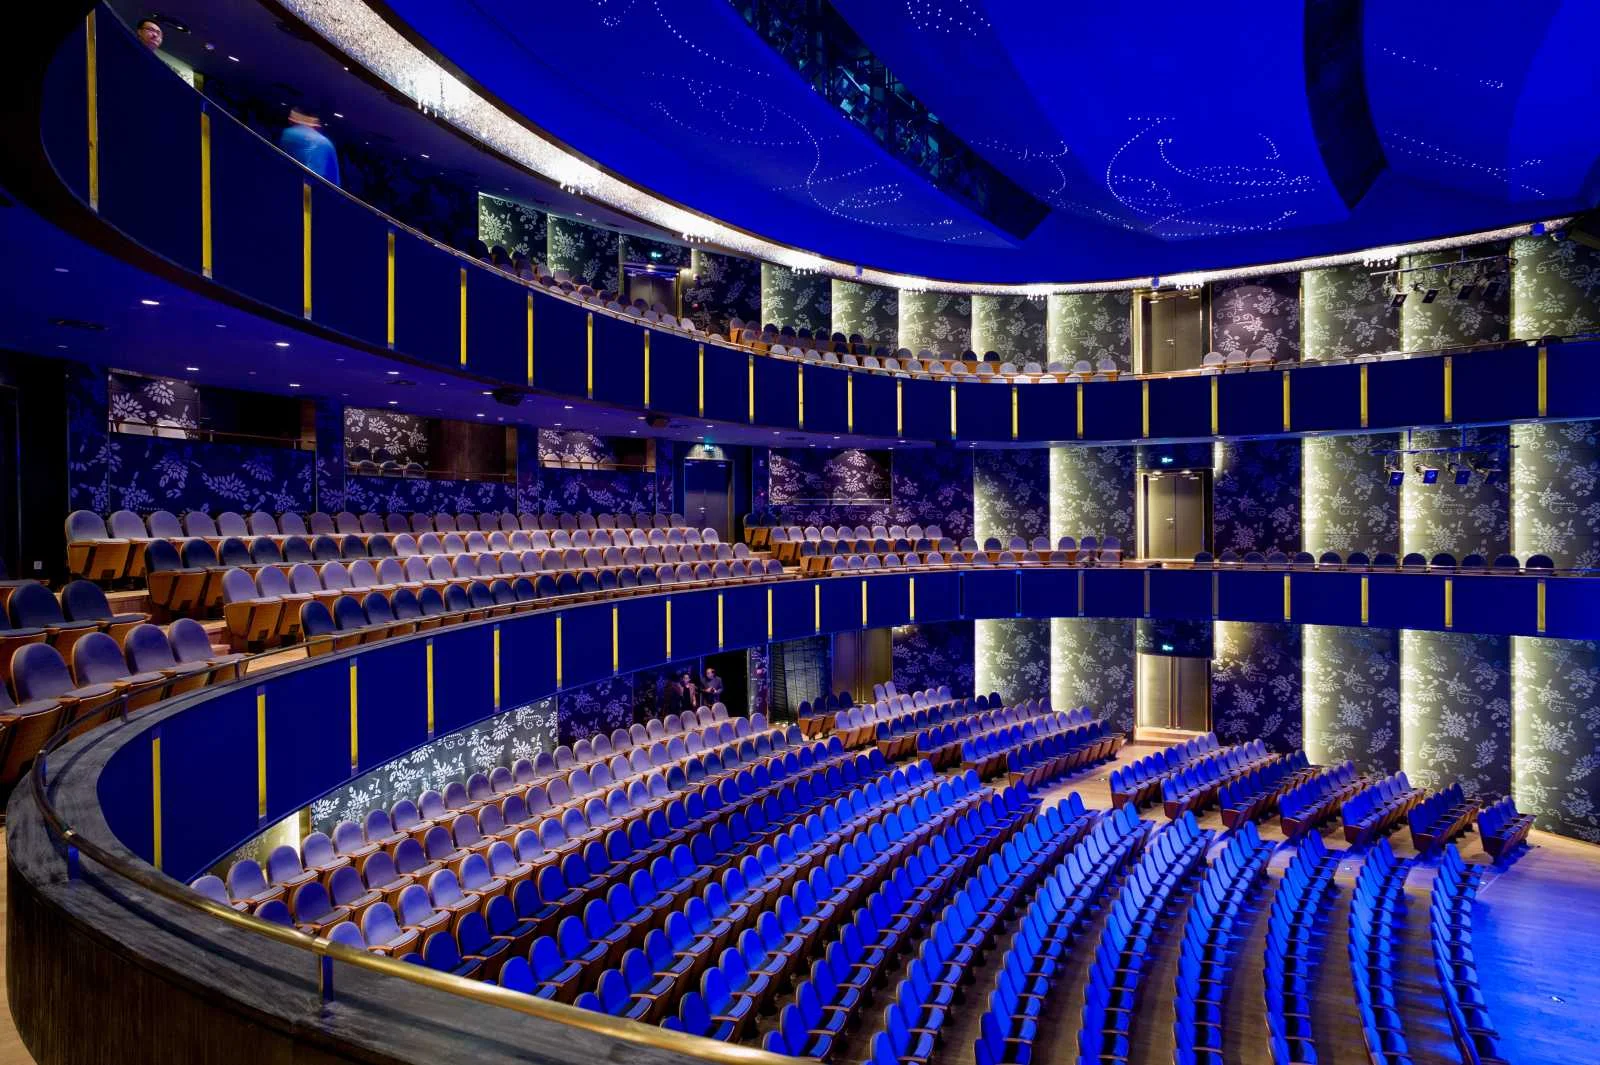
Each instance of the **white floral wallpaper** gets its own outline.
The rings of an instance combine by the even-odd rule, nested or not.
[[[1049,695],[1051,690],[1051,619],[986,619],[975,621],[974,682],[978,693],[998,692],[1008,704]]]
[[[1401,766],[1415,786],[1436,788],[1456,780],[1468,797],[1498,797],[1510,792],[1511,697],[1509,639],[1501,636],[1401,630]]]
[[[761,264],[755,260],[709,252],[697,248],[693,250],[691,280],[682,293],[683,310],[701,329],[709,332],[724,333],[731,318],[749,322],[761,317]]]
[[[833,279],[831,283],[832,331],[849,335],[860,334],[870,344],[895,348],[900,330],[898,303],[899,290],[870,284]]]
[[[1311,762],[1333,765],[1348,759],[1364,772],[1389,775],[1400,768],[1400,643],[1397,629],[1305,625],[1302,633],[1304,722],[1304,747]]]
[[[1047,328],[1048,306],[1046,300],[1012,296],[974,295],[972,299],[971,347],[980,355],[992,349],[1001,355],[1003,361],[1011,361],[1020,368],[1030,361],[1048,362]]]
[[[1104,293],[1052,294],[1047,300],[1048,361],[1062,361],[1070,365],[1080,359],[1095,365],[1103,357],[1112,359],[1120,371],[1132,372],[1131,330],[1131,294],[1125,291]]]
[[[1297,361],[1300,354],[1300,277],[1297,273],[1219,282],[1213,284],[1211,298],[1212,348],[1225,354],[1237,352],[1247,354],[1264,347],[1279,362]]]
[[[344,445],[347,451],[358,446],[367,448],[370,458],[383,448],[391,458],[401,465],[414,462],[426,469],[431,468],[427,425],[428,419],[396,411],[344,408]]]
[[[1404,552],[1419,552],[1430,557],[1437,552],[1449,552],[1459,559],[1469,553],[1478,552],[1490,559],[1511,549],[1509,485],[1502,479],[1493,485],[1476,476],[1466,485],[1456,485],[1445,469],[1446,457],[1411,456],[1408,464],[1436,465],[1442,469],[1437,484],[1427,485],[1410,469],[1400,490],[1401,514],[1401,541]],[[1414,431],[1410,448],[1453,447],[1463,442],[1463,431]],[[1465,443],[1491,446],[1507,444],[1509,437],[1505,428],[1465,429]]]
[[[1213,730],[1223,743],[1240,743],[1260,739],[1270,750],[1287,751],[1301,748],[1303,714],[1301,625],[1280,623],[1273,624],[1215,621],[1211,684]]]
[[[1371,555],[1379,551],[1398,552],[1400,543],[1399,514],[1400,489],[1389,486],[1383,458],[1372,451],[1399,448],[1403,438],[1396,433],[1307,437],[1303,440],[1302,475],[1303,549],[1317,556],[1330,549],[1346,556],[1355,550]]]
[[[948,684],[957,696],[976,695],[974,684],[975,622],[956,621],[906,625],[894,628],[892,634],[893,678],[899,690],[907,692]]]
[[[1560,568],[1600,568],[1600,422],[1566,422],[1524,423],[1511,426],[1512,457],[1510,490],[1512,551],[1521,558],[1537,553],[1547,554]]]
[[[1414,284],[1437,289],[1438,295],[1432,303],[1424,303],[1425,292],[1410,291],[1400,310],[1401,345],[1404,350],[1425,350],[1507,339],[1509,335],[1510,291],[1508,267],[1503,263],[1482,264],[1476,275],[1477,287],[1469,299],[1461,300],[1447,286],[1448,273],[1443,270],[1410,273],[1401,278],[1407,287]],[[1407,268],[1456,261],[1462,253],[1468,258],[1499,255],[1506,251],[1506,244],[1467,247],[1463,253],[1449,251],[1408,257],[1404,262]],[[1467,275],[1458,271],[1460,279],[1465,280]]]
[[[1373,274],[1371,267],[1354,264],[1306,272],[1301,275],[1303,313],[1301,357],[1303,361],[1320,361],[1393,350],[1400,346],[1399,309],[1393,307],[1382,276]]]
[[[621,286],[619,252],[619,233],[594,227],[569,219],[553,215],[548,217],[548,267],[552,272],[565,271],[571,275],[575,283],[586,283],[597,288],[618,292]]]
[[[1536,814],[1538,827],[1592,842],[1600,842],[1600,646],[1595,642],[1516,637],[1511,640],[1512,701],[1514,714],[1512,753],[1514,798],[1519,810]]]
[[[1085,533],[1102,538],[1109,535],[1120,537],[1126,552],[1132,553],[1135,543],[1136,450],[1127,446],[1070,446],[1050,448],[1049,528],[1048,533],[1053,543],[1066,534],[1080,539]]]
[[[1118,731],[1131,735],[1135,722],[1135,656],[1134,621],[1130,619],[1055,618],[1050,620],[1051,631],[1050,690],[1052,705],[1060,709],[1088,706],[1110,721]]]
[[[968,296],[934,292],[905,292],[900,293],[898,300],[898,346],[917,352],[924,349],[948,356],[959,355],[972,346],[972,298]]]
[[[1546,237],[1523,237],[1512,242],[1511,253],[1516,260],[1511,273],[1511,336],[1525,338],[1568,335],[1600,330],[1600,252],[1570,239],[1558,242]]]
[[[786,325],[831,333],[833,329],[832,282],[828,277],[815,274],[799,274],[789,268],[762,262],[760,284],[760,319],[762,324]]]
[[[1294,439],[1232,440],[1218,440],[1214,446],[1213,514],[1213,539],[1215,554],[1230,548],[1238,552],[1280,550],[1291,554],[1301,548],[1301,443]]]
[[[770,500],[773,506],[790,506],[799,503],[883,503],[890,499],[892,475],[892,451],[853,449],[825,450],[815,449],[774,449],[770,454]]]
[[[490,248],[501,246],[513,255],[519,253],[538,263],[545,263],[548,256],[548,215],[537,209],[517,202],[480,193],[478,199],[478,238]]]
[[[997,537],[1007,542],[1012,536],[1021,536],[1029,541],[1050,531],[1050,478],[1051,450],[1042,448],[1025,449],[985,449],[974,452],[974,536],[981,541],[989,537]]]

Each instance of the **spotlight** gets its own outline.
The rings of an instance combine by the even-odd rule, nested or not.
[[[1388,482],[1390,487],[1397,487],[1402,485],[1404,477],[1404,471],[1398,468],[1389,470],[1389,477]]]
[[[1428,485],[1437,484],[1440,471],[1437,467],[1425,466],[1418,464],[1414,466],[1414,472],[1420,475],[1423,484]]]
[[[1428,304],[1434,302],[1438,295],[1438,290],[1430,288],[1424,293],[1422,301],[1423,303]]]
[[[1502,482],[1504,475],[1502,470],[1498,468],[1492,468],[1484,472],[1484,480],[1486,484],[1497,484]]]
[[[1456,295],[1457,299],[1463,301],[1470,299],[1476,288],[1475,284],[1470,282],[1461,286]]]
[[[1407,293],[1401,292],[1397,292],[1393,297],[1391,301],[1391,307],[1399,308],[1403,305],[1407,297]]]
[[[1490,282],[1484,286],[1483,299],[1486,301],[1493,301],[1498,297],[1501,287],[1500,282]]]
[[[1473,471],[1470,467],[1451,462],[1448,467],[1454,478],[1455,485],[1466,485],[1470,483],[1471,477]]]

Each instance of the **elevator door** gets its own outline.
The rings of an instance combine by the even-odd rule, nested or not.
[[[1142,556],[1146,558],[1190,560],[1197,552],[1209,550],[1209,471],[1201,470],[1144,471],[1140,476],[1143,506]]]
[[[1204,658],[1183,657],[1140,653],[1139,657],[1138,722],[1141,727],[1202,732],[1210,730],[1209,660]]]
[[[1171,294],[1147,295],[1142,300],[1142,326],[1144,366],[1146,372],[1157,373],[1196,368],[1203,358],[1205,329],[1203,304],[1198,291]]]
[[[731,482],[729,462],[722,460],[691,460],[684,463],[684,494],[685,518],[694,527],[715,529],[724,543],[731,539],[730,518],[731,514],[730,497]]]

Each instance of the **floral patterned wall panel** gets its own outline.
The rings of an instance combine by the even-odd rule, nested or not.
[[[775,449],[770,454],[770,502],[777,507],[806,503],[865,504],[880,507],[890,499],[892,476],[892,451],[845,449],[825,451],[817,449]]]
[[[683,311],[704,331],[725,334],[730,320],[757,321],[761,318],[762,281],[762,264],[755,260],[694,249],[692,260],[692,279],[682,292]]]
[[[111,422],[119,432],[127,426],[192,429],[197,427],[204,416],[202,397],[198,388],[188,382],[112,372],[107,375],[107,390]]]
[[[1412,352],[1509,338],[1510,288],[1508,269],[1504,261],[1451,271],[1442,270],[1417,271],[1402,276],[1404,286],[1421,285],[1423,289],[1436,289],[1438,294],[1432,303],[1423,302],[1426,292],[1410,291],[1400,309],[1401,347]],[[1454,262],[1463,254],[1467,259],[1505,254],[1507,245],[1493,244],[1466,248],[1462,254],[1454,251],[1411,256],[1402,261],[1407,268]],[[1476,286],[1469,300],[1458,299],[1447,283],[1452,277],[1459,282],[1472,281]]]
[[[1600,568],[1600,422],[1566,422],[1522,423],[1511,426],[1511,530],[1512,551],[1521,559],[1536,553],[1547,554],[1559,568]]]
[[[1410,456],[1407,463],[1439,466],[1441,472],[1437,483],[1427,486],[1413,470],[1409,470],[1400,491],[1402,546],[1405,552],[1419,552],[1429,557],[1438,552],[1449,552],[1459,559],[1472,552],[1480,553],[1490,560],[1511,548],[1509,487],[1503,479],[1493,485],[1476,476],[1466,485],[1456,485],[1445,468],[1449,455],[1439,456]],[[1411,434],[1411,448],[1452,447],[1462,443],[1492,446],[1507,444],[1510,436],[1505,428],[1485,428],[1460,431],[1418,431]]]
[[[1259,738],[1272,751],[1286,752],[1302,747],[1303,702],[1302,639],[1300,625],[1217,621],[1214,625],[1214,652],[1211,681],[1213,731],[1223,743],[1241,743]]]
[[[1569,239],[1557,242],[1545,237],[1523,237],[1512,242],[1511,253],[1516,262],[1511,270],[1511,336],[1521,338],[1569,335],[1600,330],[1600,252]]]
[[[1063,710],[1083,706],[1089,707],[1108,720],[1120,732],[1131,735],[1135,724],[1135,656],[1134,621],[1130,619],[1051,618],[1051,699],[1053,707]]]
[[[428,419],[395,411],[344,408],[344,446],[347,451],[357,447],[365,448],[374,462],[379,449],[388,452],[388,457],[402,466],[414,462],[426,469],[430,468]]]
[[[547,214],[537,209],[517,202],[480,193],[478,199],[478,236],[488,247],[501,246],[514,255],[520,253],[537,263],[544,264],[548,253],[548,235]]]
[[[499,513],[513,509],[517,503],[517,493],[514,484],[500,482],[457,480],[438,480],[370,475],[350,475],[347,479],[346,508],[355,513],[400,514],[422,513],[426,514]]]
[[[987,619],[974,621],[974,684],[976,693],[998,693],[1008,706],[1026,699],[1043,698],[1051,695],[1051,619]]]
[[[1397,433],[1308,437],[1303,440],[1302,471],[1303,549],[1317,556],[1328,550],[1347,555],[1356,550],[1371,555],[1379,551],[1398,553],[1400,544],[1400,489],[1389,486],[1383,456],[1371,452],[1401,447],[1402,438]]]
[[[1401,630],[1401,766],[1415,786],[1436,788],[1457,780],[1468,797],[1498,797],[1511,791],[1510,731],[1511,725],[1509,638],[1505,636]]]
[[[906,292],[898,294],[898,346],[917,352],[925,349],[946,356],[959,355],[972,347],[972,300],[970,296],[933,292]]]
[[[1050,531],[1050,494],[1051,450],[1043,448],[1010,450],[981,450],[974,453],[973,493],[974,505],[974,536],[980,541],[992,536],[1007,542],[1012,536],[1021,536],[1030,543],[1038,536],[1048,536]]]
[[[1305,625],[1303,630],[1304,698],[1304,747],[1312,763],[1333,764],[1349,759],[1363,772],[1390,774],[1400,769],[1400,643],[1398,630],[1335,626]]]
[[[802,274],[788,268],[767,263],[761,263],[760,320],[762,324],[786,325],[818,331],[831,332],[833,328],[832,280],[819,274]]]
[[[1058,447],[1050,449],[1049,533],[1052,543],[1067,535],[1079,538],[1088,533],[1103,539],[1107,534],[1121,538],[1126,554],[1135,551],[1136,450],[1132,447]]]
[[[617,459],[616,452],[608,439],[598,434],[582,430],[572,430],[538,429],[536,435],[539,463],[557,465],[565,463],[573,463],[592,466],[616,464]]]
[[[630,675],[621,675],[562,691],[557,695],[558,711],[559,742],[566,745],[602,732],[608,734],[616,729],[629,727],[634,721],[634,678]]]
[[[543,511],[544,490],[541,465],[539,459],[539,432],[525,427],[515,432],[515,446],[517,479],[515,489],[515,513],[520,514],[537,514]]]
[[[542,471],[543,485],[541,502],[544,513],[656,513],[656,487],[654,473],[637,470],[581,470],[548,468]]]
[[[571,275],[575,283],[582,283],[616,292],[620,290],[619,263],[619,234],[553,215],[548,217],[547,238],[547,266],[552,272],[565,271]]]
[[[1300,354],[1300,276],[1295,273],[1214,283],[1211,294],[1212,347],[1226,355],[1235,352],[1248,354],[1258,349],[1270,351],[1277,362],[1297,361]]]
[[[479,725],[436,739],[395,760],[340,787],[311,804],[311,830],[328,832],[341,821],[349,820],[361,825],[367,812],[378,807],[387,809],[402,798],[414,800],[425,790],[442,790],[446,784],[501,766],[510,767],[522,758],[532,760],[537,754],[554,749],[559,741],[555,698],[548,698],[501,713]]]
[[[1131,330],[1131,295],[1124,291],[1105,293],[1053,294],[1047,300],[1048,361],[1065,362],[1069,367],[1079,359],[1096,365],[1101,358],[1110,358],[1121,371],[1132,372]]]
[[[1536,815],[1538,827],[1592,842],[1600,842],[1600,668],[1600,646],[1593,641],[1573,641],[1531,637],[1511,638],[1513,730],[1512,742],[1513,792],[1518,810]]]
[[[868,343],[896,348],[899,331],[898,290],[886,287],[835,279],[831,281],[832,331],[848,335],[861,334]]]
[[[972,296],[972,325],[971,346],[979,355],[992,350],[1001,355],[1003,361],[1011,361],[1020,368],[1031,360],[1043,364],[1048,361],[1047,338],[1048,303],[1044,300],[1025,297],[980,295]]]
[[[955,695],[963,697],[974,695],[975,623],[958,621],[917,624],[895,627],[892,634],[893,679],[899,691],[911,692],[948,684]]]
[[[314,428],[316,444],[315,473],[315,508],[331,514],[345,509],[346,481],[347,471],[344,446],[344,415],[342,405],[332,401],[317,401],[314,408]]]
[[[934,447],[896,450],[893,461],[893,504],[890,509],[890,523],[937,525],[945,536],[957,540],[973,534],[974,453]]]
[[[1400,346],[1399,309],[1393,307],[1382,275],[1373,275],[1371,267],[1356,264],[1304,272],[1301,276],[1303,311],[1301,360],[1320,361],[1394,350]]]
[[[1301,549],[1301,445],[1299,440],[1268,439],[1264,440],[1221,440],[1214,446],[1213,517],[1214,554],[1229,549],[1239,552],[1280,550],[1291,554]]]

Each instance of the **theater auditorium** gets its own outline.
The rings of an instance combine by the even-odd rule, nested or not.
[[[503,1064],[783,1065],[1581,1065],[1600,1056],[1600,126],[1599,7],[1585,0],[1382,5],[1361,0],[1243,0],[1147,5],[958,0],[52,0],[1,65],[0,237],[0,801],[5,804],[0,1065]]]

